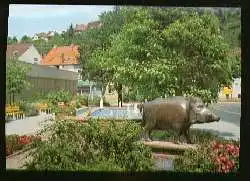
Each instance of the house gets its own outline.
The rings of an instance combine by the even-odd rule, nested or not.
[[[40,64],[41,60],[41,57],[38,51],[34,46],[33,44],[13,44],[11,45],[7,45],[6,58],[16,58],[21,61],[28,63],[35,64]]]
[[[69,46],[64,46],[60,47],[54,46],[54,48],[50,50],[46,56],[42,59],[41,65],[53,67],[55,67],[58,69],[76,72],[80,73],[81,71],[79,58],[80,58],[79,46],[72,44]]]
[[[83,24],[78,24],[80,25],[76,24],[75,30],[74,28],[75,32],[79,32],[77,33],[85,31],[89,29],[98,28],[102,26],[102,23],[99,21],[92,21],[94,22],[89,22],[87,25]]]
[[[43,40],[48,41],[48,38],[47,33],[41,32],[42,33],[38,33],[34,35],[32,39],[35,40],[39,40],[39,39]]]
[[[87,30],[88,26],[87,28],[87,25],[81,24],[80,25],[76,24],[75,31],[76,32],[78,33],[83,31]]]
[[[38,35],[34,35],[32,38],[33,41],[39,40],[39,39]]]
[[[94,21],[87,24],[88,29],[99,28],[103,25],[102,24],[101,21]]]
[[[47,34],[47,38],[50,39],[55,35],[55,32],[53,31],[49,31]]]

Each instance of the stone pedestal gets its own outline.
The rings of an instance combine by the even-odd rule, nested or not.
[[[103,98],[101,96],[100,104],[100,108],[103,108]]]

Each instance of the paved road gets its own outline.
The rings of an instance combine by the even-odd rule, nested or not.
[[[240,126],[241,110],[241,103],[220,103],[212,106],[215,113],[221,117],[221,119],[227,122],[232,123],[238,126]]]
[[[196,124],[191,127],[193,128],[207,130],[219,135],[220,136],[226,138],[232,139],[236,139],[236,140],[240,139],[240,128],[241,108],[241,104],[239,103],[219,103],[211,106],[213,111],[219,116],[221,117],[221,121],[217,122],[202,124]]]

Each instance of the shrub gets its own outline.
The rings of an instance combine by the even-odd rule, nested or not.
[[[13,154],[15,151],[22,150],[24,147],[32,142],[34,142],[34,144],[37,144],[40,140],[41,142],[41,137],[37,136],[29,136],[25,135],[21,136],[14,134],[15,135],[10,135],[6,136],[6,154],[7,156]]]
[[[175,160],[175,167],[176,171],[193,172],[224,172],[222,173],[231,172],[235,172],[239,171],[239,144],[232,141],[227,141],[223,140],[225,141],[215,141],[217,142],[212,141],[208,143],[201,144],[199,145],[197,150],[189,150],[185,151],[183,157],[179,157],[179,158]]]
[[[27,168],[32,169],[47,170],[51,169],[56,170],[87,170],[91,171],[95,170],[110,171],[130,171],[151,170],[153,164],[150,149],[143,144],[138,142],[140,137],[141,129],[136,123],[130,122],[125,122],[122,124],[118,124],[113,121],[109,122],[105,127],[98,120],[90,120],[86,125],[75,121],[64,121],[56,120],[54,124],[53,124],[42,131],[48,131],[52,134],[49,140],[41,142],[35,151],[30,153],[34,159],[30,162],[26,164]]]
[[[80,105],[88,106],[88,95],[79,95],[76,97],[76,100],[79,104],[80,102]]]
[[[191,129],[190,132],[190,138],[193,143],[200,144],[207,143],[216,139],[219,140],[220,138],[216,135],[210,132],[202,130]],[[170,130],[168,131],[153,131],[152,134],[152,138],[154,139],[168,141],[175,142],[179,140],[180,141],[186,141],[184,137],[182,136],[181,138],[179,137],[178,132]]]
[[[71,101],[72,100],[72,96],[71,92],[63,90],[59,90],[61,91],[53,92],[49,93],[47,97],[49,101],[50,102],[54,105],[56,105],[59,103],[57,102],[62,102],[67,103]]]
[[[21,110],[24,112],[25,116],[29,117],[30,116],[35,116],[39,115],[39,111],[36,106],[35,104],[30,103],[26,101],[21,101],[19,104],[20,111]]]
[[[88,99],[88,105],[100,106],[100,97],[98,96],[94,96],[93,99],[91,98]]]
[[[69,116],[74,116],[76,115],[76,111],[75,108],[76,108],[74,104],[70,104],[70,105],[61,106],[55,105],[50,105],[51,110],[54,114],[55,112],[55,115],[60,115],[58,114]]]
[[[19,136],[15,134],[14,135],[10,135],[6,136],[6,154],[9,155],[10,155],[14,152],[18,150],[22,149],[23,145],[20,145],[18,141],[18,138]]]

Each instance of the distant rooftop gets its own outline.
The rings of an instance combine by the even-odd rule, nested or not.
[[[22,44],[16,43],[18,44],[7,45],[6,57],[8,57],[6,58],[14,56],[18,57],[20,56],[28,50],[32,45],[33,44]]]

